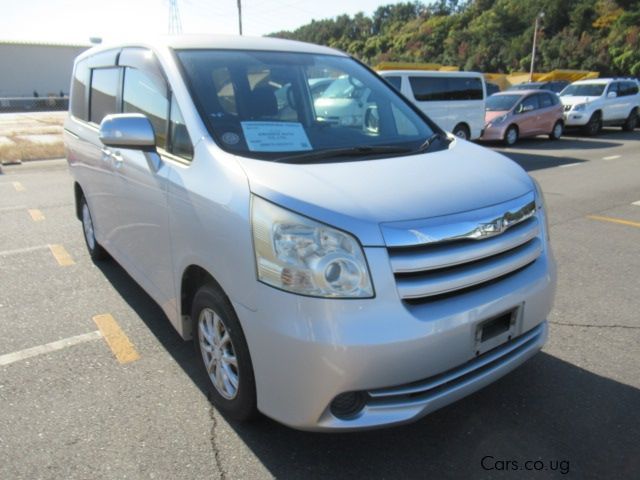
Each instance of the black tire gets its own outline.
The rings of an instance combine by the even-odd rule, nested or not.
[[[503,141],[505,145],[510,146],[514,145],[518,141],[519,137],[519,132],[517,126],[513,125],[510,125],[505,132],[504,136]]]
[[[589,136],[595,136],[599,134],[602,129],[602,118],[600,112],[595,112],[590,118],[586,125],[584,127],[584,133]]]
[[[94,261],[99,261],[107,259],[109,256],[107,252],[96,240],[92,217],[88,204],[84,196],[82,196],[80,200],[80,218],[82,223],[84,240],[91,258]]]
[[[558,120],[554,125],[552,130],[549,134],[549,139],[552,140],[556,140],[560,139],[563,133],[564,129],[564,127],[563,122]]]
[[[463,124],[459,124],[454,127],[454,128],[452,133],[457,137],[465,140],[469,140],[470,138],[470,134],[469,130],[467,126]]]
[[[195,295],[191,312],[194,342],[200,364],[208,380],[210,401],[218,410],[230,418],[241,421],[251,420],[257,416],[256,390],[251,358],[244,334],[236,314],[228,300],[213,284],[207,284],[200,288]],[[206,325],[206,316],[211,312],[217,315],[230,339],[230,350],[220,347],[220,360],[217,365],[231,386],[230,376],[224,368],[230,368],[235,376],[237,384],[235,395],[231,398],[227,398],[215,385],[212,377],[216,377],[216,369],[212,368],[210,373],[207,368],[205,359],[208,354],[212,359],[216,355],[212,352],[203,353],[203,345],[214,345],[207,341],[200,327],[201,320]],[[229,364],[222,366],[222,357],[228,358],[231,352],[236,360],[235,368]]]
[[[634,108],[630,113],[622,127],[623,132],[624,131],[633,131],[638,125],[638,113],[637,109]]]

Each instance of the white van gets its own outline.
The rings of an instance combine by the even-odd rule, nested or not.
[[[378,72],[386,80],[416,105],[442,128],[461,138],[468,139],[476,139],[480,137],[484,127],[486,88],[483,74],[475,72],[443,72],[415,70],[390,70]]]

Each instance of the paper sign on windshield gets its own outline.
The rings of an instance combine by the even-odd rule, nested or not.
[[[246,142],[250,151],[259,152],[274,152],[307,151],[312,149],[312,148],[302,124],[297,122],[275,122],[245,121],[241,123]]]

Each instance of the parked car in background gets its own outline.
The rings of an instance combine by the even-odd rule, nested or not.
[[[474,72],[449,72],[414,70],[387,70],[378,73],[416,105],[442,128],[463,139],[476,139],[480,137],[484,123],[484,113],[486,94],[485,80],[482,74]]]
[[[540,187],[521,167],[499,153],[449,135],[377,75],[342,52],[326,47],[272,38],[189,36],[97,47],[82,53],[75,62],[69,115],[65,122],[64,138],[77,210],[91,259],[114,258],[158,304],[183,339],[194,338],[198,364],[208,384],[212,403],[229,417],[246,420],[261,412],[286,425],[305,430],[345,431],[408,423],[486,386],[534,356],[545,344],[556,283],[556,266],[549,242],[546,208]],[[353,87],[367,92],[369,117],[359,126],[325,120],[314,106],[309,79],[329,78],[336,93]],[[276,90],[289,83],[292,101],[279,106]],[[478,88],[473,77],[467,87]]]
[[[485,82],[486,89],[486,93],[487,97],[501,91],[499,86],[497,84],[489,82]]]
[[[624,131],[633,131],[638,125],[638,117],[640,109],[640,92],[638,80],[628,79],[603,78],[599,79],[577,81],[566,87],[560,94],[560,99],[564,107],[564,118],[566,127],[581,127],[586,134],[593,136],[598,134],[604,125],[621,126]]]
[[[561,80],[557,81],[537,82],[528,82],[515,85],[511,86],[508,90],[546,90],[551,91],[557,94],[561,92],[569,83],[568,81]]]
[[[550,91],[530,90],[510,90],[492,95],[487,99],[484,132],[481,140],[503,141],[507,145],[514,145],[519,138],[535,136],[543,134],[549,135],[550,139],[555,140],[560,138],[563,132],[564,124],[562,106],[557,95]]]

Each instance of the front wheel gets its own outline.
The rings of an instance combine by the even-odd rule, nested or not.
[[[638,114],[637,109],[633,109],[630,113],[622,127],[622,130],[627,131],[633,131],[638,125]]]
[[[81,199],[80,209],[81,211],[81,218],[85,242],[91,258],[92,260],[97,261],[106,259],[108,255],[104,249],[97,241],[95,237],[95,230],[90,210],[87,202],[84,196]]]
[[[595,136],[599,134],[602,129],[602,119],[600,113],[597,112],[592,115],[587,123],[584,128],[584,132],[589,136]]]
[[[557,121],[554,126],[550,134],[549,133],[549,138],[552,140],[556,140],[560,139],[563,133],[563,124],[561,121]]]
[[[504,142],[507,146],[511,146],[515,144],[518,140],[519,134],[517,127],[513,125],[512,125],[506,130],[504,138]]]
[[[231,418],[242,421],[251,419],[257,415],[255,382],[249,350],[238,319],[228,300],[212,285],[205,285],[199,289],[194,298],[192,310],[193,334],[196,349],[202,361],[202,365],[209,379],[211,401],[216,408]]]

